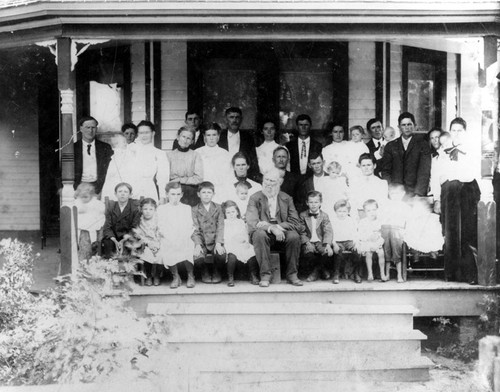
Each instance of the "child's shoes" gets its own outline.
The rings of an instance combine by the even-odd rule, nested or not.
[[[204,263],[203,262],[202,271],[202,282],[207,284],[212,283],[212,277],[209,272],[208,270],[208,266]]]
[[[221,282],[222,281],[222,277],[221,277],[220,273],[216,267],[214,265],[214,270],[211,281],[212,283],[217,284]]]
[[[188,273],[188,276],[186,286],[188,288],[194,288],[195,286],[195,281],[194,274],[192,273]]]

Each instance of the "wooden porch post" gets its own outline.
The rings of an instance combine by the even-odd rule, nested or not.
[[[74,269],[74,265],[77,261],[76,236],[76,232],[73,221],[73,214],[70,212],[73,204],[74,162],[74,142],[76,141],[75,116],[75,75],[71,68],[71,38],[57,38],[57,45],[58,85],[61,99],[60,116],[60,134],[59,143],[61,155],[61,173],[63,186],[61,196],[60,237],[61,259],[61,275],[71,273]]]
[[[492,173],[495,169],[494,164],[495,146],[498,142],[498,83],[496,77],[499,71],[497,55],[497,36],[484,36],[483,41],[483,67],[480,71],[478,79],[481,92],[482,125],[481,134],[481,175],[490,186]],[[478,254],[477,263],[479,284],[489,286],[497,284],[497,268],[496,259],[500,257],[497,253],[497,234],[498,226],[496,210],[498,206],[493,199],[493,192],[482,192],[480,201],[478,205]]]

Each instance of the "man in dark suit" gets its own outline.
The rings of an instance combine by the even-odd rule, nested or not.
[[[322,144],[310,138],[310,131],[312,124],[311,118],[307,114],[302,114],[296,117],[296,124],[298,132],[298,138],[296,141],[292,141],[286,144],[286,146],[290,154],[290,171],[302,175],[311,175],[311,170],[308,165],[309,155],[314,152],[321,153],[322,149]]]
[[[185,125],[194,129],[195,136],[189,148],[193,150],[205,145],[204,137],[204,133],[201,124],[201,119],[197,112],[193,111],[187,111],[185,115]],[[172,151],[173,150],[177,149],[179,146],[177,139],[175,139],[173,143]]]
[[[310,191],[317,191],[325,193],[325,180],[328,180],[328,175],[324,171],[324,166],[325,162],[321,153],[311,153],[309,157],[309,161],[308,165],[313,173],[304,179],[298,187],[295,204],[299,213],[307,210],[307,196]]]
[[[384,129],[380,120],[376,118],[373,118],[368,121],[366,127],[366,131],[371,135],[371,140],[366,144],[371,154],[379,161],[382,155],[374,156],[379,151],[382,146],[383,136]]]
[[[296,173],[291,172],[286,170],[289,162],[289,152],[285,147],[281,146],[275,149],[273,153],[273,162],[276,168],[284,171],[284,175],[280,190],[285,193],[292,197],[295,203],[295,200],[298,186],[301,180],[301,176]]]
[[[303,230],[291,197],[285,193],[279,191],[282,180],[280,170],[274,168],[267,171],[264,175],[262,191],[256,193],[250,197],[247,209],[246,216],[250,237],[255,250],[256,256],[260,269],[261,287],[269,287],[271,275],[270,264],[271,248],[275,246],[284,246],[286,255],[286,278],[289,283],[296,286],[303,286],[302,282],[298,279],[297,272],[301,241],[299,233]]]
[[[109,144],[100,141],[96,139],[97,127],[98,123],[96,119],[89,116],[85,116],[79,120],[79,130],[83,137],[74,144],[74,190],[81,182],[85,182],[93,184],[97,195],[101,192],[105,179],[107,171],[113,152],[112,148]]]
[[[254,139],[250,133],[242,132],[240,131],[240,127],[243,118],[241,109],[236,107],[230,107],[225,112],[227,128],[221,132],[218,144],[221,148],[228,150],[231,156],[238,152],[244,153],[250,166],[248,173],[248,177],[257,182],[261,183],[261,176],[259,172],[259,168]]]
[[[368,148],[370,153],[376,160],[376,164],[375,175],[379,176],[381,165],[381,160],[385,142],[384,144],[383,138],[384,128],[381,121],[376,118],[371,118],[367,123],[366,127],[366,131],[370,134],[371,138],[369,142],[366,144]]]
[[[405,112],[398,117],[398,123],[402,136],[390,142],[385,146],[383,156],[381,162],[381,177],[389,182],[389,184],[395,183],[404,185],[407,199],[416,196],[426,196],[429,184],[431,164],[431,157],[429,144],[419,135],[414,135],[415,121],[413,114]]]

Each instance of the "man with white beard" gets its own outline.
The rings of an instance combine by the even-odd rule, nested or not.
[[[297,275],[298,262],[301,242],[299,232],[301,232],[301,224],[292,198],[284,192],[280,192],[280,187],[283,180],[283,172],[275,168],[270,168],[263,176],[262,190],[251,196],[248,204],[246,216],[250,237],[255,250],[256,256],[260,269],[260,287],[269,287],[271,275],[270,262],[271,248],[280,247],[285,249],[286,257],[286,276],[288,283],[297,286],[303,286]]]

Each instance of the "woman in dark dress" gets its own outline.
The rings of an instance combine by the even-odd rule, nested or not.
[[[447,281],[462,281],[477,285],[477,268],[476,264],[477,246],[477,207],[480,197],[480,189],[475,179],[474,158],[469,150],[470,143],[466,143],[466,122],[461,118],[455,118],[450,125],[451,145],[443,147],[448,158],[443,169],[441,192],[441,218],[445,240],[444,256],[445,266],[445,276]]]

